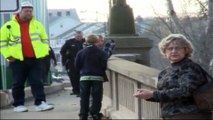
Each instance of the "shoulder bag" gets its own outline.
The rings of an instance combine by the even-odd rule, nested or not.
[[[213,111],[213,79],[205,70],[200,67],[206,77],[205,76],[206,80],[204,81],[206,81],[204,85],[200,86],[193,94],[194,100],[196,104],[200,111]]]

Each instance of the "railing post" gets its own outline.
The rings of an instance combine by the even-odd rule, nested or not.
[[[141,98],[140,100],[138,97],[137,102],[138,108],[137,106],[138,110],[137,108],[138,115],[138,119],[142,119],[142,105]],[[139,82],[137,82],[137,89],[140,89],[141,87],[141,83]]]
[[[112,104],[116,111],[117,110],[119,109],[119,104],[118,89],[118,74],[115,72],[113,72],[112,75],[112,94],[113,92],[112,97]]]
[[[110,97],[112,100],[113,96],[113,81],[112,83],[113,79],[113,73],[115,73],[111,70],[109,70],[109,73],[110,83],[109,87],[110,85],[109,91],[110,89]]]

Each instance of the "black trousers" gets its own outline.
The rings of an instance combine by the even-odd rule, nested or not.
[[[48,82],[48,76],[50,68],[50,58],[48,57],[44,57],[46,58],[42,58],[42,82],[47,84]]]
[[[101,81],[91,80],[87,80],[89,81],[80,81],[80,112],[79,114],[80,118],[86,118],[88,117],[88,113],[89,111],[92,116],[95,115],[99,115],[99,113],[101,109],[102,104],[103,90],[103,82]],[[92,99],[92,103],[90,108],[89,109],[89,105],[90,99],[89,101],[90,95],[91,93]]]
[[[42,71],[41,60],[42,59],[29,58],[25,58],[24,61],[21,61],[17,60],[9,64],[12,71],[13,82],[12,91],[12,95],[14,99],[14,103],[13,104],[15,107],[20,105],[24,105],[25,99],[25,94],[24,90],[26,81],[28,80],[30,87],[31,85],[31,90],[33,97],[34,95],[35,100],[34,104],[37,105],[41,104],[41,101],[46,101],[43,84],[41,80]]]
[[[76,70],[75,67],[69,67],[71,68],[67,69],[67,73],[70,79],[70,81],[72,88],[73,93],[78,94],[80,93],[80,86],[79,88],[80,80],[80,75],[79,71]]]

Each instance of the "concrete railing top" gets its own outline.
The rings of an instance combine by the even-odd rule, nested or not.
[[[108,62],[108,69],[112,70],[113,71],[119,71],[119,73],[130,78],[134,79],[134,80],[145,84],[151,87],[156,87],[157,79],[157,77],[160,71],[156,69],[143,65],[126,60],[117,57],[111,56]]]

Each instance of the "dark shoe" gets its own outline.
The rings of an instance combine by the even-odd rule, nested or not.
[[[74,93],[70,93],[70,95],[77,95]]]
[[[78,120],[88,120],[88,118],[79,117],[81,118]]]
[[[80,116],[80,118],[78,119],[83,120],[88,120],[88,117],[86,116]]]
[[[44,86],[49,86],[49,84],[47,83],[43,83]]]
[[[92,115],[93,120],[101,120],[101,119],[103,116],[103,114],[101,113],[97,114]]]
[[[74,92],[70,93],[70,95],[78,95],[80,93],[78,92]]]
[[[80,94],[76,94],[76,97],[80,97]]]

